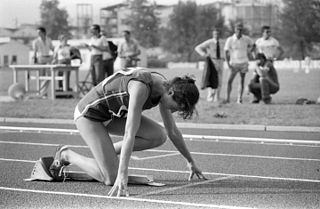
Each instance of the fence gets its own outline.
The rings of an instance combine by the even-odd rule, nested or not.
[[[279,70],[291,70],[295,71],[304,70],[320,70],[320,60],[303,61],[295,60],[283,60],[279,61],[275,61],[274,64],[275,68]],[[185,62],[177,63],[169,62],[167,66],[169,69],[178,68],[198,68],[199,70],[203,70],[205,62],[204,64],[203,60],[202,62],[192,63]],[[250,61],[249,64],[249,69],[254,69],[255,63],[254,61]],[[226,63],[224,63],[224,67],[227,68]]]

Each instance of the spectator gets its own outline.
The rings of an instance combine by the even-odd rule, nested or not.
[[[256,56],[257,61],[256,62],[257,65],[255,70],[253,78],[250,82],[248,87],[250,92],[254,95],[254,99],[253,99],[252,103],[259,103],[261,99],[265,104],[270,104],[271,102],[271,98],[270,94],[274,94],[279,91],[279,83],[277,73],[272,63],[272,61],[268,60],[264,54],[260,53],[259,52]]]
[[[120,43],[120,44],[118,48],[118,55],[120,59],[121,65],[121,69],[124,69],[128,67],[136,67],[139,60],[138,56],[139,56],[141,52],[136,41],[131,38],[131,34],[130,31],[126,30],[124,32],[123,31],[124,41]]]
[[[103,52],[102,58],[103,62],[103,67],[105,75],[106,78],[114,73],[114,62],[116,57],[112,51],[112,47],[115,45],[110,45],[114,43],[112,41],[108,41],[107,39],[107,50]],[[106,38],[105,34],[101,33],[101,35],[105,37],[106,40]]]
[[[95,86],[103,80],[104,80],[105,76],[105,72],[103,66],[103,52],[108,51],[108,44],[106,38],[103,36],[101,34],[100,26],[96,24],[94,24],[93,26],[92,24],[90,31],[92,35],[89,45],[85,44],[86,47],[90,50],[91,54],[91,62],[90,67],[92,80],[92,84]]]
[[[53,56],[53,64],[60,64],[71,65],[71,47],[68,43],[68,36],[63,34],[59,36],[60,44],[55,48]],[[62,75],[66,74],[66,89],[69,90],[70,90],[70,76],[71,72],[69,71],[63,72],[65,71],[58,71],[58,76],[64,76]],[[60,80],[59,79],[58,86],[59,90],[62,90],[63,88],[63,82]]]
[[[213,29],[212,34],[212,38],[205,41],[195,47],[195,50],[199,55],[207,58],[206,62],[206,70],[210,70],[211,73],[213,78],[211,81],[207,82],[210,85],[206,86],[202,86],[203,88],[207,88],[208,92],[207,97],[207,101],[221,102],[220,101],[220,92],[222,84],[223,62],[221,49],[222,49],[221,45],[219,32],[217,29]],[[205,70],[203,76],[205,76],[206,72]],[[214,65],[210,68],[208,67]],[[202,78],[205,79],[207,78]]]
[[[228,103],[230,102],[230,96],[232,89],[232,84],[234,79],[238,72],[240,73],[240,84],[238,94],[237,103],[240,104],[242,103],[242,97],[244,89],[245,77],[248,71],[249,59],[249,52],[251,52],[253,44],[252,40],[247,36],[243,34],[243,26],[240,22],[235,25],[235,34],[229,37],[226,41],[225,48],[224,46],[226,61],[228,66],[230,70],[227,87],[227,97],[225,102]]]
[[[274,61],[272,60],[279,59],[284,53],[284,51],[277,40],[273,37],[271,35],[271,30],[270,26],[263,26],[261,32],[262,30],[262,37],[256,40],[254,48],[257,53],[263,53],[266,57],[266,58],[272,62]]]
[[[38,34],[38,38],[36,38],[33,42],[33,60],[34,64],[51,64],[52,60],[51,52],[52,53],[54,49],[52,42],[52,41],[48,36],[47,38],[46,29],[43,27],[38,27],[37,30]],[[40,87],[40,95],[45,98],[47,97],[47,92],[49,84],[49,80],[46,80],[41,82]],[[47,76],[49,75],[49,71],[41,71],[39,76]]]

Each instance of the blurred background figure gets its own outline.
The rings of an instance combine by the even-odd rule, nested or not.
[[[205,41],[201,43],[195,47],[195,50],[200,56],[208,58],[206,60],[206,70],[210,70],[213,76],[208,76],[213,78],[212,79],[211,81],[208,81],[209,86],[203,86],[205,89],[206,87],[208,92],[207,97],[207,101],[211,102],[212,101],[220,103],[220,92],[222,84],[223,65],[223,61],[222,57],[223,53],[222,51],[223,47],[221,47],[220,36],[219,32],[216,28],[212,30],[212,38]],[[214,66],[209,69],[208,67],[213,65]],[[205,71],[204,74],[206,73]]]
[[[225,103],[230,103],[230,97],[232,89],[232,84],[234,79],[238,72],[240,73],[240,85],[238,90],[237,103],[240,104],[242,103],[242,98],[244,90],[245,76],[248,71],[249,61],[249,54],[252,50],[253,42],[249,37],[243,34],[243,27],[242,23],[237,23],[235,26],[235,34],[227,38],[226,43],[224,48],[225,52],[225,56],[227,64],[230,70],[228,79],[227,90],[227,97]]]
[[[103,65],[103,53],[108,50],[108,43],[106,37],[101,35],[101,34],[100,26],[96,24],[93,25],[92,25],[90,29],[91,35],[90,43],[84,45],[90,50],[91,54],[91,61],[90,68],[92,80],[92,84],[95,86],[102,81],[105,77],[105,73]]]
[[[56,47],[54,51],[52,64],[60,64],[71,65],[71,47],[68,43],[68,36],[64,34],[63,34],[59,36],[60,44]],[[61,71],[58,71],[58,76],[63,76],[65,73],[66,81],[66,89],[70,90],[70,76],[71,72],[69,71],[65,72]],[[62,90],[63,88],[63,81],[59,80],[58,82],[58,86],[59,90]]]
[[[53,47],[52,41],[48,36],[47,38],[46,29],[43,27],[38,27],[37,30],[38,36],[33,42],[33,60],[34,64],[51,64],[52,60],[52,56],[51,54],[54,50],[54,45]],[[43,98],[47,97],[47,92],[50,80],[46,80],[41,82],[40,89],[40,94]],[[39,76],[47,76],[49,75],[49,71],[41,71]]]
[[[124,41],[119,44],[118,51],[118,55],[120,59],[121,65],[121,69],[123,69],[129,67],[136,67],[139,60],[138,56],[142,53],[141,52],[138,45],[136,41],[131,38],[131,32],[127,30],[125,30],[124,32],[123,30]]]
[[[107,41],[107,48],[103,53],[102,57],[103,63],[103,67],[105,75],[105,78],[113,74],[114,72],[114,62],[117,56],[117,46],[111,41],[107,40],[107,38],[104,32],[102,32],[101,35],[104,36]]]
[[[311,58],[308,56],[306,56],[304,61],[305,63],[305,73],[308,74],[310,73],[311,63]]]

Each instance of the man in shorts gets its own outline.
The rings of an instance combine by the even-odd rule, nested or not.
[[[253,42],[249,37],[243,34],[243,26],[240,22],[235,25],[235,34],[227,38],[224,48],[226,61],[230,71],[227,84],[227,94],[226,103],[230,103],[230,96],[232,88],[232,84],[234,79],[238,72],[240,73],[240,84],[238,94],[237,103],[240,104],[242,103],[242,97],[244,89],[245,77],[248,71],[249,59],[249,53],[252,50]]]

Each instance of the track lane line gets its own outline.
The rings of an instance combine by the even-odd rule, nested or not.
[[[255,175],[235,174],[227,173],[207,172],[201,172],[205,175],[224,176],[240,177],[249,178],[265,179],[270,180],[277,180],[290,181],[305,182],[320,183],[320,179],[307,179],[291,178],[277,177],[259,176]],[[180,173],[189,174],[189,171],[177,170],[154,169],[150,168],[149,168],[130,167],[128,168],[132,170],[145,171],[158,172],[175,173]],[[34,163],[37,161],[26,160],[14,159],[0,158],[0,161],[13,162],[21,162],[30,163]]]
[[[183,206],[202,207],[210,208],[223,209],[254,209],[251,207],[242,207],[226,205],[203,204],[199,203],[182,202],[174,201],[163,200],[149,199],[130,197],[111,197],[103,195],[90,194],[78,193],[65,192],[53,191],[40,190],[28,189],[19,188],[1,187],[0,185],[0,190],[8,191],[21,192],[26,192],[33,193],[61,195],[69,196],[84,197],[96,198],[105,199],[121,200],[134,201],[142,202],[155,203],[169,205],[178,205]]]
[[[214,156],[233,157],[251,158],[266,159],[283,160],[304,161],[309,161],[320,162],[320,159],[308,158],[296,158],[290,157],[272,156],[252,155],[231,154],[219,153],[214,153],[194,152],[190,152],[191,154],[196,155]],[[155,155],[157,156],[145,157],[139,157],[134,155],[130,157],[135,160],[147,160],[159,158],[164,157],[179,155],[180,154],[176,151],[164,150],[154,149],[151,149],[147,150],[143,150],[146,152],[156,152],[167,153],[171,153],[173,154]],[[40,143],[24,142],[3,141],[0,141],[0,144],[11,144],[26,145],[47,146],[51,146],[55,147],[59,145],[59,144]],[[88,148],[88,146],[84,145],[68,145],[69,147],[74,148]]]
[[[222,136],[200,135],[195,135],[183,134],[184,139],[185,138],[193,139],[210,140],[228,140],[244,142],[253,142],[274,143],[279,143],[300,144],[309,144],[320,145],[320,140],[306,140],[284,139],[277,139],[267,138],[245,137],[240,137]],[[46,133],[44,132],[53,133],[67,133],[72,135],[77,134],[78,136],[79,132],[79,131],[75,129],[65,129],[51,128],[29,127],[24,127],[4,126],[0,126],[0,130],[24,132]]]
[[[202,185],[205,184],[219,181],[229,179],[235,177],[233,176],[225,176],[227,177],[222,177],[210,180],[205,180],[198,182],[192,182],[188,184],[180,186],[170,188],[166,189],[163,189],[155,191],[142,194],[136,196],[140,197],[152,195],[158,194],[166,192],[169,192],[186,188],[194,186]]]

